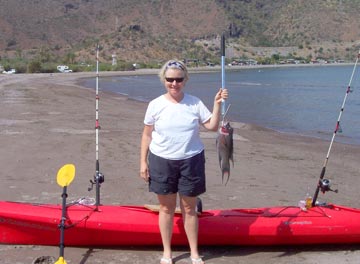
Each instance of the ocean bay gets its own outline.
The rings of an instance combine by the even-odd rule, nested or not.
[[[226,87],[230,93],[230,97],[225,104],[231,105],[227,118],[232,121],[254,124],[282,132],[314,137],[330,141],[333,134],[354,66],[350,65],[333,66],[322,66],[318,65],[305,67],[263,67],[232,69],[225,71]],[[137,75],[102,77],[100,72],[99,89],[103,91],[108,91],[128,96],[129,98],[146,102],[160,95],[165,91],[157,75]],[[360,97],[359,92],[360,72],[357,66],[351,85],[352,92],[348,94],[340,123],[343,133],[338,132],[334,141],[350,144],[360,145],[360,121],[358,117],[360,113]],[[221,85],[221,75],[220,71],[190,73],[190,80],[186,83],[185,91],[202,99],[211,110],[214,95]],[[95,88],[95,78],[84,80],[82,85],[89,88]]]

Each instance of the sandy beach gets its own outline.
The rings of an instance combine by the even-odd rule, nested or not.
[[[76,178],[68,189],[69,201],[84,197],[95,197],[95,191],[87,191],[95,171],[95,90],[83,88],[78,85],[80,78],[95,77],[95,73],[72,73],[68,74],[29,74],[0,75],[0,130],[1,200],[43,203],[61,203],[61,187],[56,184],[56,175],[59,168],[66,163],[73,163],[76,167]],[[304,197],[309,187],[313,195],[329,146],[331,142],[280,133],[249,124],[233,123],[235,130],[235,164],[228,186],[222,186],[215,145],[216,133],[208,132],[201,133],[206,149],[207,192],[202,197],[204,209],[260,207],[280,205],[297,205]],[[101,189],[101,204],[157,204],[155,195],[148,192],[147,184],[138,176],[140,141],[143,125],[143,119],[147,104],[116,95],[100,91],[100,142],[99,148],[100,170],[106,177]],[[287,264],[292,263],[312,264],[323,263],[360,263],[360,245],[279,247],[199,247],[206,264],[271,263]],[[319,196],[320,201],[355,207],[359,207],[359,198],[360,170],[359,165],[360,147],[334,143],[328,164],[326,178],[333,180],[333,189],[340,189],[338,194],[330,192]],[[161,247],[139,248],[133,247],[109,249],[70,248],[66,247],[65,258],[68,264],[160,263]],[[0,245],[0,263],[5,264],[32,264],[39,256],[52,256],[58,259],[59,247]],[[178,246],[174,251],[175,263],[189,263],[188,248]],[[120,74],[151,74],[155,71],[134,71]],[[100,89],[102,76],[121,73],[100,73]]]

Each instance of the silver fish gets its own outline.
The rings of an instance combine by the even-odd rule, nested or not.
[[[226,181],[225,186],[229,180],[230,176],[230,159],[234,167],[233,154],[233,129],[228,121],[224,124],[219,128],[218,135],[216,140],[216,144],[219,161],[220,169],[221,167],[222,177],[222,184],[224,181],[224,176],[226,176]]]

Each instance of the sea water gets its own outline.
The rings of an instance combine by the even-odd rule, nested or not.
[[[225,76],[226,87],[231,95],[225,104],[231,106],[226,118],[231,121],[250,123],[269,128],[282,132],[297,134],[319,138],[330,141],[335,128],[346,93],[347,88],[354,66],[320,66],[298,67],[279,67],[231,70],[227,70]],[[147,102],[164,93],[165,89],[156,75],[136,75],[132,76],[100,77],[99,89],[103,91],[109,91],[125,95],[133,99]],[[340,122],[341,131],[336,134],[335,141],[350,144],[360,145],[360,71],[357,66],[351,85],[352,92],[348,94]],[[211,110],[215,94],[221,86],[221,71],[205,73],[191,73],[185,88],[185,92],[198,96]],[[84,81],[83,86],[91,88],[95,88],[95,78]]]

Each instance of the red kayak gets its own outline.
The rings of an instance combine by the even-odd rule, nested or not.
[[[360,210],[358,209],[329,204],[325,206],[316,206],[305,211],[295,206],[248,209],[208,210],[199,214],[199,245],[274,245],[305,244],[347,244],[360,243]],[[142,245],[162,245],[158,228],[158,213],[143,206],[114,206],[108,205],[92,206],[77,204],[67,205],[65,227],[65,246],[94,247],[108,247]],[[54,246],[59,244],[59,226],[61,221],[62,209],[61,205],[37,204],[1,201],[0,206],[0,244],[7,244],[50,245]],[[174,221],[173,240],[173,245],[187,245],[181,214],[176,214]]]

